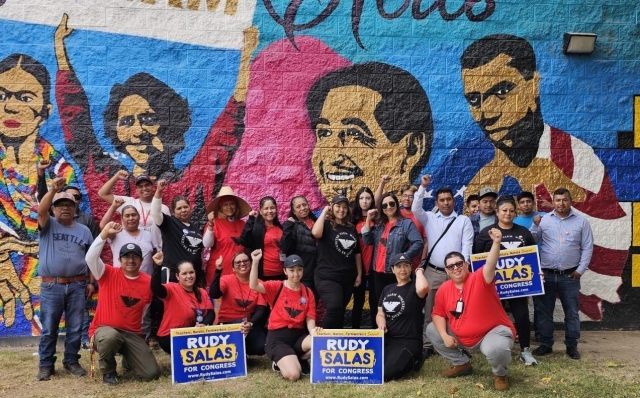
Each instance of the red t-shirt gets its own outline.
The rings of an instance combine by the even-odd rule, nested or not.
[[[378,244],[375,262],[375,272],[385,273],[385,266],[387,254],[387,241],[391,228],[396,224],[396,220],[392,222],[387,222],[383,233]]]
[[[206,270],[206,286],[210,286],[215,274],[216,268],[216,261],[221,255],[223,258],[223,265],[222,276],[233,274],[231,260],[234,255],[245,250],[243,246],[236,244],[233,238],[239,238],[245,224],[246,223],[238,218],[231,222],[225,218],[216,218],[214,221],[214,229],[213,231],[215,242],[212,248]]]
[[[267,226],[264,239],[263,262],[263,271],[264,275],[269,277],[282,275],[283,271],[283,264],[280,260],[280,242],[283,233],[282,229],[276,226]]]
[[[219,311],[217,317],[217,322],[226,323],[236,321],[240,319],[246,318],[250,319],[258,305],[266,306],[267,305],[263,295],[249,288],[249,282],[243,283],[234,275],[221,276],[220,283],[220,289],[222,293],[221,301]]]
[[[487,284],[482,273],[483,268],[470,274],[464,283],[462,291],[463,310],[458,320],[450,312],[456,310],[456,305],[461,296],[461,292],[455,285],[452,280],[448,280],[441,285],[436,294],[434,308],[432,314],[440,316],[448,320],[451,330],[465,347],[474,347],[491,330],[497,326],[502,325],[509,327],[515,339],[516,332],[515,328],[503,308],[497,293],[494,281]]]
[[[316,320],[316,305],[314,296],[311,290],[300,284],[300,290],[296,291],[290,289],[285,285],[283,285],[286,281],[267,281],[262,283],[265,289],[265,298],[271,307],[271,313],[269,318],[268,327],[269,331],[283,328],[302,329],[306,328],[306,317]],[[282,288],[276,303],[274,301],[276,295],[282,286]]]
[[[362,229],[365,224],[366,218],[367,217],[363,217],[356,225],[356,229],[361,249],[361,256],[364,269],[364,275],[368,274],[371,267],[373,255],[373,245],[365,245],[362,239]],[[374,225],[373,222],[370,225],[371,228]]]
[[[201,302],[198,302],[194,293],[185,291],[179,283],[170,282],[163,285],[167,292],[166,298],[162,299],[164,306],[164,314],[158,330],[157,335],[161,337],[169,335],[172,328],[194,327],[196,323],[197,312],[200,311],[203,318],[207,315],[207,311],[213,311],[213,306],[207,293],[204,289],[199,288],[201,295]]]
[[[120,268],[115,268],[110,265],[105,265],[104,273],[98,280],[99,289],[97,309],[89,330],[89,336],[93,335],[99,326],[107,326],[139,334],[141,333],[141,323],[145,307],[151,302],[152,296],[150,284],[151,276],[141,273],[134,279],[128,279]]]
[[[402,210],[401,208],[401,214],[406,218],[411,219],[418,230],[418,231],[423,238],[423,242],[426,238],[426,232],[423,225],[416,219],[414,214],[409,212],[403,208]],[[413,268],[415,269],[419,266],[421,259],[421,254],[417,256],[412,260]]]

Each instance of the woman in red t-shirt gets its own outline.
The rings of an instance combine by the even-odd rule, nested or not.
[[[353,295],[352,320],[352,329],[360,329],[362,320],[362,314],[365,301],[366,290],[372,291],[373,281],[370,271],[373,254],[373,246],[366,246],[362,240],[362,228],[366,222],[368,210],[374,207],[374,195],[369,187],[361,187],[356,194],[356,199],[353,204],[353,223],[356,227],[357,234],[361,249],[361,255],[363,266],[363,277],[362,282],[358,287],[354,288]],[[369,304],[370,308],[377,307],[377,302],[372,301],[373,295],[369,294]],[[370,311],[372,326],[375,326],[375,313]],[[373,222],[371,222],[369,227],[373,226]]]
[[[245,225],[245,221],[241,220],[251,212],[251,208],[245,200],[235,195],[231,187],[222,187],[217,197],[210,202],[206,209],[206,211],[209,216],[209,220],[203,234],[203,243],[205,247],[210,247],[211,249],[205,272],[206,286],[210,286],[213,280],[216,269],[216,262],[221,255],[223,264],[222,275],[232,275],[233,271],[231,259],[236,253],[244,251],[244,247],[238,244],[238,240]]]
[[[283,264],[281,258],[280,243],[283,233],[282,225],[279,221],[276,200],[270,196],[264,196],[259,203],[259,213],[254,210],[249,213],[249,217],[246,223],[239,240],[239,243],[246,248],[248,252],[252,252],[258,249],[262,249],[263,255],[259,265],[259,278],[262,280],[284,280],[285,277],[282,271]]]
[[[247,355],[264,355],[265,351],[266,332],[264,328],[267,311],[266,302],[263,295],[250,289],[249,280],[250,266],[251,262],[248,255],[243,252],[238,252],[231,259],[233,274],[229,275],[223,275],[223,259],[221,255],[216,261],[216,270],[214,278],[209,290],[212,299],[221,299],[217,320],[218,324],[233,324],[242,323]]]
[[[262,251],[258,249],[251,253],[252,261],[252,266],[250,274],[250,288],[262,294],[271,307],[265,350],[268,356],[272,361],[272,369],[280,372],[285,379],[292,381],[298,380],[301,374],[308,374],[311,345],[310,334],[321,329],[316,327],[315,320],[315,298],[313,292],[301,283],[304,267],[302,259],[296,255],[288,256],[283,264],[286,281],[272,281],[260,282],[258,278],[258,270],[260,261],[262,257]]]
[[[174,328],[196,327],[212,324],[215,318],[215,314],[212,303],[205,289],[196,287],[196,272],[192,263],[185,261],[178,263],[176,276],[178,282],[169,282],[163,285],[161,281],[161,273],[164,257],[163,252],[158,252],[152,257],[155,265],[151,280],[151,288],[154,295],[162,300],[164,304],[164,313],[157,334],[157,340],[160,346],[165,352],[170,353],[170,330]]]

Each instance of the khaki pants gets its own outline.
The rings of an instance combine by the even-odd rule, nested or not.
[[[430,289],[426,299],[424,310],[425,312],[423,330],[423,348],[429,348],[433,349],[433,345],[430,341],[427,335],[427,326],[431,323],[432,319],[431,314],[434,306],[435,298],[438,289],[448,278],[448,276],[444,270],[440,271],[428,266],[426,266],[424,274],[429,284]]]
[[[115,354],[120,353],[131,369],[137,376],[146,381],[155,380],[159,375],[159,368],[155,358],[142,337],[134,333],[105,326],[100,326],[96,331],[94,335],[94,347],[98,355],[100,371],[104,374],[116,371],[116,365]]]

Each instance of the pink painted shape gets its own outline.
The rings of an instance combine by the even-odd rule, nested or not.
[[[291,197],[301,194],[307,196],[311,209],[319,209],[327,203],[320,193],[311,163],[315,139],[306,110],[306,97],[311,87],[321,76],[352,64],[339,55],[320,40],[306,36],[296,36],[297,51],[286,38],[273,43],[260,52],[252,62],[246,106],[245,128],[240,147],[230,162],[225,184],[232,186],[236,193],[247,200],[254,209],[258,208],[259,198],[268,195],[275,197],[278,203],[280,219],[285,220]]]

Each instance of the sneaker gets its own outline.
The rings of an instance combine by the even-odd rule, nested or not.
[[[494,388],[499,391],[503,391],[508,389],[509,385],[508,376],[500,376],[494,375]]]
[[[567,347],[566,350],[567,355],[572,359],[578,360],[581,358],[581,354],[580,353],[577,349],[578,348],[574,346],[572,347]]]
[[[539,347],[532,351],[532,354],[538,356],[543,356],[552,353],[552,347],[545,345],[540,345]]]
[[[148,345],[151,350],[156,350],[160,349],[159,343],[158,343],[156,339],[152,337],[153,338],[149,338],[148,343]]]
[[[65,363],[63,364],[63,368],[68,372],[76,376],[81,377],[86,375],[87,373],[86,371],[80,364],[76,362],[77,363]]]
[[[54,366],[41,366],[40,368],[39,366],[39,371],[36,376],[36,380],[39,381],[46,381],[50,380],[52,375],[56,373],[55,372]]]
[[[309,361],[304,359],[298,358],[301,368],[301,374],[305,376],[310,374],[310,366]]]
[[[116,371],[114,371],[103,374],[103,382],[108,385],[112,386],[117,384],[118,380]]]
[[[280,370],[275,361],[273,361],[271,367],[274,372],[280,372]]]
[[[81,344],[83,345],[81,346],[82,350],[90,350],[89,343],[85,343],[87,342]]]
[[[537,365],[537,361],[536,360],[532,355],[528,346],[521,351],[520,356],[520,360],[524,362],[525,366],[528,366]]]
[[[452,366],[448,369],[442,372],[441,375],[448,378],[453,378],[461,376],[470,375],[472,372],[471,362],[470,361],[462,365],[456,365]]]

